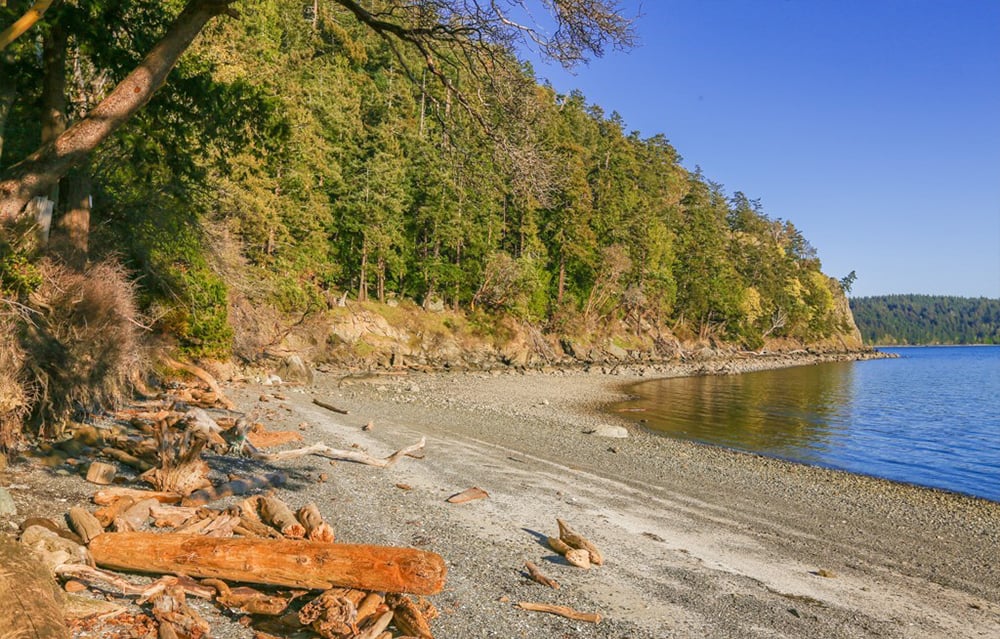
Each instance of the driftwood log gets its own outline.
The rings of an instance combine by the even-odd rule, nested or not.
[[[260,516],[263,521],[271,525],[287,538],[299,539],[305,537],[306,529],[298,520],[288,506],[281,500],[273,496],[263,496],[259,501]]]
[[[176,370],[181,370],[189,373],[197,377],[209,386],[212,391],[216,394],[216,400],[229,410],[236,410],[235,404],[226,397],[214,377],[202,368],[191,364],[179,362],[166,355],[161,353],[160,358],[163,363]]]
[[[423,594],[436,594],[443,588],[447,570],[443,559],[435,553],[405,548],[260,538],[209,538],[200,536],[131,532],[99,534],[91,543],[90,551],[98,566],[109,569],[159,574],[180,573],[196,577],[308,589],[353,588],[370,591]]]
[[[597,565],[602,565],[604,561],[601,553],[593,543],[572,529],[566,522],[561,519],[557,519],[557,523],[559,528],[559,537],[564,543],[573,548],[586,551],[588,553],[590,563]]]
[[[310,503],[296,511],[296,517],[305,529],[306,538],[310,540],[330,543],[335,541],[335,535],[332,527],[324,521],[317,507],[314,503]]]
[[[385,458],[376,458],[361,450],[350,450],[336,449],[321,443],[301,448],[271,453],[264,453],[248,442],[243,442],[243,452],[250,457],[261,461],[272,462],[302,457],[308,455],[315,455],[339,461],[349,461],[384,468],[391,467],[401,458],[405,456],[413,456],[426,445],[426,438],[422,438],[419,442],[397,451]]]

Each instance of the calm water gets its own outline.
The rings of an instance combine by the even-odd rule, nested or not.
[[[668,379],[640,383],[629,389],[643,399],[619,405],[623,408],[646,408],[645,412],[625,412],[624,416],[647,420],[646,426],[667,435],[978,496],[1000,502],[1000,346],[884,348],[901,356],[897,359],[827,364],[739,375]]]

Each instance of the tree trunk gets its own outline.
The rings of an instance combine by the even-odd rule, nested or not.
[[[259,538],[212,538],[195,535],[163,534],[140,532],[106,533],[91,540],[90,550],[98,566],[118,570],[160,574],[182,573],[194,577],[204,577],[293,588],[324,589],[340,587],[382,592],[436,594],[443,589],[447,569],[443,559],[435,553],[407,548]]]
[[[135,70],[119,83],[111,93],[87,115],[54,140],[46,144],[7,171],[0,183],[0,223],[7,223],[18,217],[32,197],[44,194],[73,167],[83,161],[93,150],[147,103],[164,82],[179,58],[210,19],[219,14],[236,15],[229,7],[232,0],[191,0],[164,35]]]
[[[358,301],[363,302],[367,301],[367,272],[368,252],[367,241],[362,238],[362,245],[358,295]]]
[[[2,161],[6,124],[9,113],[16,96],[16,91],[7,74],[1,59],[0,61],[0,161]]]
[[[53,0],[36,0],[30,8],[16,21],[0,33],[0,51],[6,48],[9,44],[22,35],[39,21],[48,8],[53,4]]]
[[[54,24],[44,39],[42,57],[44,73],[41,98],[42,105],[41,116],[41,141],[44,145],[54,140],[66,130],[66,58],[67,34],[59,24]],[[58,199],[52,196],[53,201]]]
[[[53,230],[52,241],[52,249],[57,252],[68,266],[77,270],[82,270],[86,264],[88,254],[91,205],[91,180],[86,171],[81,169],[70,173],[64,181],[65,189],[65,211],[58,220]]]

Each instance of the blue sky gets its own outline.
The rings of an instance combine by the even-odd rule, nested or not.
[[[761,201],[768,216],[791,220],[818,250],[826,273],[839,278],[854,270],[858,273],[852,294],[925,293],[1000,298],[1000,0],[648,0],[643,3],[623,0],[626,13],[642,12],[637,22],[640,45],[628,53],[611,52],[570,74],[555,66],[535,63],[536,74],[562,92],[578,89],[607,112],[618,111],[630,128],[646,136],[663,132],[683,157],[686,168],[701,167],[708,178]]]

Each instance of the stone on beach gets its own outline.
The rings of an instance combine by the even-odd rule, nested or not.
[[[601,425],[596,428],[585,430],[584,433],[596,436],[610,438],[628,438],[628,431],[624,426],[606,425]]]

